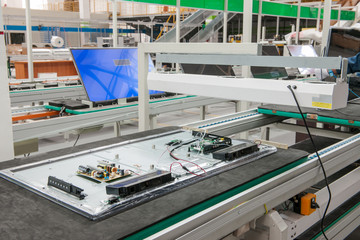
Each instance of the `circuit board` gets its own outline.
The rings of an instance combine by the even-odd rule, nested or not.
[[[79,176],[84,177],[90,180],[97,182],[104,182],[109,183],[118,180],[122,179],[131,175],[133,172],[130,170],[121,169],[120,166],[121,165],[115,166],[115,163],[112,163],[108,161],[99,161],[99,164],[95,167],[87,165],[88,166],[79,165],[78,169],[76,172]]]
[[[188,151],[192,151],[199,152],[204,154],[208,154],[228,147],[232,145],[232,140],[229,138],[222,136],[211,134],[196,132],[193,131],[193,136],[195,137],[200,135],[201,139],[195,143],[191,144]]]

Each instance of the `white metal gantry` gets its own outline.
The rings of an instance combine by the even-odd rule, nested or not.
[[[13,133],[12,128],[12,124],[10,104],[10,99],[9,92],[7,63],[6,54],[6,50],[4,32],[3,17],[2,13],[1,0],[0,1],[0,103],[2,104],[0,122],[1,141],[0,146],[0,162],[10,160],[14,158]]]

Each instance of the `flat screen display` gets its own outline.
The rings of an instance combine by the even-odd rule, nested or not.
[[[262,67],[252,66],[251,69],[252,74],[254,78],[272,79],[288,77],[288,75],[285,68],[283,67]],[[269,45],[267,46],[262,46],[262,55],[265,56],[279,56],[279,53],[275,45]]]
[[[75,65],[78,71],[80,78],[87,93],[89,100],[94,102],[118,99],[138,96],[138,52],[136,48],[118,48],[94,49],[71,49],[71,51]],[[154,67],[149,55],[149,71],[155,68]],[[149,90],[149,94],[162,93],[159,91]]]
[[[315,50],[312,45],[288,45],[287,47],[291,56],[302,57],[318,57],[318,56]],[[298,68],[301,75],[302,74],[306,75],[311,74],[315,74],[315,69],[309,68]]]
[[[198,74],[202,75],[203,74],[207,75],[220,76],[235,76],[234,72],[231,65],[213,65],[195,64],[181,64],[184,73],[189,74]]]
[[[350,57],[355,56],[359,51],[360,53],[360,32],[358,29],[342,28],[331,28],[330,31],[329,35],[329,39],[327,49],[327,56],[331,57],[336,57],[340,56],[345,57]]]

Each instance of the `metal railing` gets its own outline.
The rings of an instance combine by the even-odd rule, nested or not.
[[[176,7],[150,4],[139,3],[129,2],[117,2],[118,6],[119,14],[118,16],[124,17],[131,16],[135,16],[156,15],[175,14],[176,10]],[[44,5],[44,10],[59,11],[64,11],[79,12],[79,2],[61,2],[57,3],[51,3]],[[105,1],[91,0],[90,3],[90,7],[91,13],[112,13],[112,2]],[[188,8],[181,8],[181,12],[184,14],[194,12],[196,11],[196,9]]]

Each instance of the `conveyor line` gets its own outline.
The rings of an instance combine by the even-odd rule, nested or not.
[[[360,127],[360,113],[359,115],[360,109],[359,100],[355,101],[349,102],[346,108],[339,109],[335,110],[321,110],[305,108],[302,109],[305,118],[315,120],[319,122],[328,123],[353,127]],[[291,118],[302,119],[302,118],[296,107],[285,106],[277,105],[265,105],[258,108],[258,112],[264,114],[269,115],[286,117]]]
[[[265,115],[258,112],[257,109],[253,109],[237,113],[202,121],[197,122],[183,126],[185,128],[202,130],[204,131],[222,135],[229,135],[245,131],[284,120],[287,117],[279,116],[275,116]]]
[[[132,119],[138,117],[138,111],[137,104],[131,105],[131,106],[120,108],[111,108],[106,111],[102,110],[100,111],[88,112],[88,114],[81,114],[58,118],[51,118],[53,119],[35,121],[21,124],[16,124],[13,126],[14,140],[15,142],[37,137],[42,137],[72,130],[91,126],[95,126],[108,123],[113,123],[119,121]],[[196,107],[204,106],[224,102],[224,100],[205,97],[194,96],[188,97],[154,101],[150,106],[150,114],[153,116],[164,113]]]

